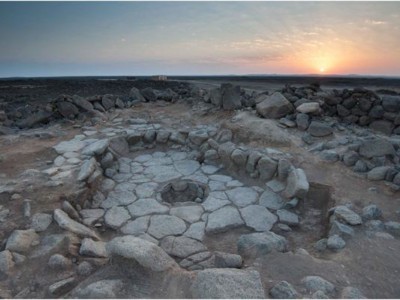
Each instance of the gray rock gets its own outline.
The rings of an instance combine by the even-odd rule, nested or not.
[[[157,100],[157,96],[155,91],[154,89],[150,87],[147,87],[143,89],[142,88],[141,93],[146,100],[152,102]]]
[[[280,221],[281,223],[293,226],[298,226],[299,224],[299,219],[298,215],[289,211],[284,209],[281,209],[276,211],[276,213],[279,219],[279,223]]]
[[[228,191],[226,193],[228,197],[233,203],[239,207],[244,207],[248,205],[252,204],[256,202],[258,198],[258,194],[254,189],[247,187],[239,187]]]
[[[259,172],[261,181],[262,180],[269,180],[273,178],[277,170],[278,164],[276,161],[266,156],[262,156],[257,165],[257,169]]]
[[[278,163],[278,179],[282,181],[286,181],[287,177],[288,177],[289,173],[293,167],[289,160],[285,159],[280,159]]]
[[[193,206],[184,206],[171,208],[170,213],[171,215],[176,216],[184,220],[189,223],[193,223],[199,221],[204,211],[204,210],[201,206],[197,206],[191,205]]]
[[[297,105],[296,111],[300,113],[307,114],[315,114],[320,112],[320,106],[318,102],[307,102],[309,103],[304,103],[298,106]]]
[[[349,286],[344,288],[343,289],[340,296],[341,299],[366,299],[366,298],[359,289]]]
[[[385,166],[379,166],[381,167],[376,167],[369,171],[367,175],[367,177],[368,179],[373,181],[384,180],[387,173],[390,168],[391,167]]]
[[[318,121],[312,121],[308,129],[308,131],[312,136],[317,137],[322,137],[330,135],[333,132],[332,127],[325,123]]]
[[[89,112],[93,112],[94,108],[92,104],[87,100],[83,98],[76,95],[74,95],[72,101],[73,99],[73,103],[78,107],[84,110],[85,111]]]
[[[382,221],[378,220],[370,220],[365,222],[365,226],[368,230],[373,231],[384,231],[385,227],[384,223]]]
[[[150,216],[143,216],[145,217],[141,217],[134,219],[136,220],[131,221],[126,224],[121,228],[121,232],[127,235],[135,235],[135,236],[146,233],[149,225]]]
[[[400,222],[390,221],[386,222],[385,223],[385,229],[391,233],[397,236],[400,236]]]
[[[112,256],[116,255],[128,259],[132,259],[139,263],[142,266],[156,272],[166,271],[166,270],[177,266],[175,261],[162,249],[153,243],[142,239],[131,236],[124,236],[120,237],[117,237],[107,243],[106,248],[108,253]]]
[[[111,149],[113,153],[116,153],[117,155],[124,156],[128,155],[129,151],[129,145],[126,138],[124,137],[115,137],[111,139],[109,145],[109,149]]]
[[[205,233],[205,222],[199,222],[191,224],[187,231],[183,234],[186,236],[190,238],[202,241]]]
[[[88,226],[91,226],[104,216],[104,210],[102,209],[83,209],[78,213],[82,216],[83,220],[83,223]],[[92,205],[93,207],[93,202]]]
[[[65,118],[72,118],[79,113],[79,111],[77,107],[73,104],[69,102],[65,101],[59,101],[61,102],[57,102],[56,105],[58,112]]]
[[[361,160],[358,160],[353,168],[353,171],[356,172],[364,172],[368,171],[368,167],[365,161]]]
[[[169,209],[167,206],[160,204],[157,200],[150,198],[143,198],[145,199],[140,199],[133,203],[127,207],[130,213],[133,217],[138,217],[156,213],[158,214],[162,214],[167,213]]]
[[[46,257],[57,252],[60,252],[67,248],[71,239],[72,239],[70,234],[66,234],[53,234],[44,236],[41,240],[39,245],[35,248],[30,256],[30,258],[35,258]]]
[[[277,193],[281,192],[285,189],[286,185],[285,183],[275,179],[272,180],[266,183],[266,186],[270,189],[275,193]]]
[[[343,156],[343,163],[347,166],[354,166],[359,159],[359,156],[357,152],[353,151],[348,151],[350,152],[346,152]]]
[[[325,161],[331,162],[335,162],[339,160],[339,156],[337,152],[334,150],[323,150],[320,154],[321,159],[323,159]]]
[[[273,251],[286,252],[288,245],[287,240],[283,237],[272,232],[266,232],[262,233],[255,233],[247,234],[240,236],[237,243],[238,251],[240,255],[245,256],[255,257],[265,255]]]
[[[85,143],[82,141],[73,139],[73,140],[68,141],[64,141],[60,143],[53,147],[58,154],[63,154],[69,152],[75,152],[79,151],[83,148],[85,147]]]
[[[49,258],[48,265],[50,268],[58,270],[64,270],[72,266],[72,264],[71,260],[60,254],[54,254]]]
[[[236,254],[227,253],[223,252],[216,251],[214,252],[215,260],[214,258],[215,267],[218,268],[241,268],[243,264],[243,260],[241,256]]]
[[[31,225],[31,229],[35,230],[37,232],[41,232],[46,230],[52,222],[53,218],[52,215],[43,213],[35,213],[37,214],[33,215]]]
[[[296,299],[301,297],[291,284],[286,281],[280,281],[280,282],[276,284],[270,289],[269,293],[272,297],[274,299]]]
[[[185,232],[187,227],[184,221],[178,217],[172,216],[156,215],[151,217],[150,221],[150,225],[148,229],[147,233],[153,236],[158,239],[160,239],[166,236],[173,235],[179,235]]]
[[[376,156],[395,155],[395,150],[392,144],[388,141],[384,139],[378,138],[373,138],[371,139],[364,139],[361,144],[359,150],[360,155],[365,157],[367,158],[371,158]]]
[[[66,213],[59,209],[55,209],[54,212],[54,216],[53,214],[54,219],[62,229],[70,231],[80,236],[86,237],[90,237],[96,240],[100,240],[100,239],[96,233],[92,230],[85,226],[71,219]]]
[[[250,205],[240,210],[241,215],[245,222],[246,226],[250,227],[256,231],[269,231],[277,221],[277,217],[266,209],[265,207],[258,205]]]
[[[14,230],[10,236],[8,237],[5,249],[7,250],[24,253],[29,251],[32,247],[32,243],[39,241],[39,237],[33,229],[29,229],[27,230]]]
[[[133,100],[138,100],[142,102],[146,102],[146,100],[141,93],[137,88],[133,87],[130,91],[129,94],[129,98]],[[134,123],[132,124],[136,124],[138,123]]]
[[[190,131],[188,137],[191,142],[196,145],[199,146],[208,140],[208,135],[207,131],[203,129],[199,129],[199,130]]]
[[[360,216],[346,206],[342,205],[341,205],[334,208],[333,207],[334,214],[339,220],[343,220],[344,221],[350,225],[357,225],[362,224],[362,220]]]
[[[131,217],[127,209],[123,207],[118,206],[114,206],[108,210],[107,211],[104,217],[105,223],[106,226],[113,229],[117,229],[121,227],[124,223],[128,221]]]
[[[93,274],[94,269],[92,265],[88,262],[86,261],[84,261],[78,265],[77,272],[80,276],[89,276],[92,272]]]
[[[78,182],[79,181],[83,181],[89,178],[90,175],[95,171],[96,167],[96,159],[92,157],[91,159],[87,160],[85,160],[83,164],[77,177]]]
[[[327,246],[327,240],[328,239],[324,238],[319,240],[313,245],[315,246],[313,246],[316,251],[322,252],[326,250]]]
[[[118,292],[123,288],[123,284],[122,280],[118,279],[111,279],[107,280],[102,280],[94,282],[86,286],[87,287],[77,289],[73,294],[75,297],[83,299],[110,299],[117,298]]]
[[[102,139],[92,143],[87,146],[82,150],[82,154],[85,155],[91,156],[96,155],[100,155],[104,153],[107,148],[109,144],[109,140],[107,139]]]
[[[209,299],[222,298],[244,298],[248,299],[261,298],[265,298],[265,294],[262,285],[260,276],[258,272],[253,270],[220,269],[209,269],[198,272],[193,282],[191,289],[193,298]]]
[[[265,95],[265,100],[264,100],[256,105],[256,110],[262,117],[267,118],[278,119],[287,115],[288,114],[292,113],[294,109],[292,104],[279,92],[275,92],[275,93],[269,96]]]
[[[319,290],[315,292],[311,295],[311,299],[329,299],[331,298],[327,296],[323,291]]]
[[[331,249],[332,250],[339,250],[344,248],[346,244],[346,243],[339,235],[335,234],[335,235],[330,236],[327,241],[327,248]]]
[[[225,84],[221,84],[221,88],[222,106],[224,110],[232,110],[241,108],[242,104],[241,105],[241,100],[240,87],[238,86],[234,86],[231,84],[227,83]]]
[[[156,141],[158,143],[167,143],[169,137],[171,133],[172,132],[170,132],[166,130],[160,130],[157,132]]]
[[[240,216],[239,212],[236,208],[229,206],[225,206],[209,214],[207,223],[206,228],[206,232],[212,233],[223,232],[229,229],[238,227],[244,225],[244,223]]]
[[[101,103],[105,110],[108,110],[115,107],[115,100],[113,95],[110,95],[106,94],[108,95],[103,95],[101,99]]]
[[[382,212],[377,205],[372,204],[363,208],[362,215],[362,219],[365,220],[371,220],[378,219],[382,214]]]
[[[68,214],[68,216],[76,220],[78,220],[80,219],[79,214],[69,201],[63,201],[62,206],[62,210]]]
[[[201,252],[208,250],[202,243],[196,240],[183,236],[176,237],[172,236],[168,236],[162,240],[160,246],[165,252],[174,257],[185,258],[193,254]]]
[[[137,198],[134,193],[133,193],[129,191],[124,190],[120,191],[114,191],[110,192],[106,200],[102,202],[100,206],[103,208],[110,208],[114,206],[121,205],[128,205],[134,202]]]
[[[392,122],[385,120],[377,120],[375,121],[374,121],[369,124],[369,128],[376,131],[380,132],[384,134],[389,135],[391,134],[394,128],[394,126]]]
[[[246,152],[239,149],[235,149],[232,153],[231,158],[236,165],[240,167],[244,167],[245,166],[247,161],[248,155]]]
[[[13,257],[10,251],[9,250],[5,250],[0,252],[0,274],[4,274],[8,276],[10,275],[13,268],[15,264],[13,260]]]
[[[354,235],[354,231],[351,227],[341,223],[337,221],[333,221],[329,232],[329,236],[336,235],[338,235],[342,237],[351,237]]]
[[[310,117],[306,114],[298,113],[296,116],[296,122],[297,126],[299,129],[304,131],[307,130],[308,127],[310,122]]]
[[[108,256],[106,250],[106,243],[101,241],[92,241],[94,240],[88,238],[84,238],[81,243],[81,246],[79,252],[80,255],[94,257],[106,257]]]
[[[311,294],[317,291],[321,291],[327,295],[333,295],[335,291],[335,286],[331,283],[323,278],[319,276],[305,276],[301,281],[302,283],[310,294]]]
[[[221,89],[219,88],[215,88],[210,90],[210,97],[211,103],[218,107],[222,106],[222,100]]]
[[[257,164],[259,160],[262,156],[261,153],[260,153],[256,151],[253,151],[249,153],[249,156],[246,165],[246,170],[248,173],[252,173],[255,171]]]
[[[302,169],[294,169],[293,167],[289,173],[287,180],[287,184],[286,189],[284,192],[286,197],[291,198],[296,197],[302,199],[305,197],[308,192],[309,188],[309,184],[305,173]]]
[[[65,279],[57,282],[49,286],[49,293],[53,296],[57,297],[62,295],[63,294],[64,294],[72,289],[74,285],[78,284],[77,283],[76,279],[74,277],[70,277],[70,278]]]

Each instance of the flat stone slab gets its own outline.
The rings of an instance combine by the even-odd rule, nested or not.
[[[207,249],[202,243],[196,240],[183,236],[176,237],[172,236],[169,236],[163,239],[160,246],[170,255],[174,257],[185,258],[193,254],[200,252],[206,251]]]
[[[206,232],[214,233],[218,232],[222,232],[232,228],[238,227],[244,225],[244,223],[237,209],[231,206],[227,206],[219,209],[209,214],[207,223],[206,228]]]
[[[158,184],[157,183],[150,182],[146,183],[140,184],[135,187],[135,191],[136,195],[140,198],[148,198],[152,197],[156,190],[158,186]]]
[[[357,225],[362,224],[362,220],[360,216],[356,213],[347,207],[343,205],[342,205],[334,208],[334,214],[339,220],[343,220],[344,221],[350,225]]]
[[[147,233],[158,239],[160,239],[166,236],[173,235],[179,235],[185,232],[187,228],[185,222],[181,219],[177,217],[173,216],[160,215],[156,215],[151,217],[150,221],[150,225],[148,229]]]
[[[266,189],[261,195],[258,203],[268,209],[274,210],[278,210],[282,208],[284,205],[284,201],[281,196],[268,189]]]
[[[150,216],[145,216],[137,218],[135,220],[131,221],[126,224],[121,228],[121,232],[128,235],[138,235],[146,233],[149,225]]]
[[[195,239],[201,241],[203,240],[205,232],[205,222],[198,222],[190,225],[189,229],[184,233],[184,235],[190,238]]]
[[[110,208],[114,206],[123,205],[128,205],[132,203],[137,200],[137,199],[136,195],[132,192],[128,191],[111,191],[105,201],[102,202],[100,206],[103,208]]]
[[[113,229],[117,229],[119,228],[127,221],[131,218],[131,216],[126,208],[118,206],[114,206],[107,211],[104,218],[105,222],[105,225]]]
[[[233,203],[239,207],[244,207],[248,205],[253,204],[258,201],[258,194],[254,189],[247,187],[240,187],[227,191],[226,193],[228,197]]]
[[[58,224],[61,228],[72,232],[80,236],[86,237],[90,237],[96,240],[100,240],[99,236],[92,230],[85,226],[73,220],[63,211],[59,209],[55,209],[54,212],[53,217],[54,219]]]
[[[81,149],[85,147],[86,143],[82,141],[73,139],[73,140],[68,141],[64,141],[60,143],[53,147],[58,154],[63,154],[67,152],[77,152],[81,150]]]
[[[204,210],[201,206],[197,205],[195,205],[190,206],[184,206],[171,208],[170,213],[170,214],[178,217],[188,222],[189,223],[193,223],[199,221],[204,211]]]
[[[169,208],[167,206],[160,204],[157,200],[150,198],[146,198],[148,199],[140,199],[133,203],[127,207],[130,213],[133,217],[138,217],[151,214],[163,214],[168,212]]]
[[[196,172],[200,167],[200,165],[198,161],[192,160],[183,160],[179,161],[176,161],[174,164],[176,170],[184,176],[187,176],[192,174]]]
[[[276,212],[278,216],[280,222],[284,224],[295,226],[298,226],[299,224],[299,219],[298,215],[294,213],[284,209],[281,209]]]
[[[277,222],[278,218],[264,207],[259,205],[251,205],[239,210],[246,224],[246,226],[250,227],[256,231],[269,231],[273,226]]]
[[[258,272],[253,270],[220,269],[207,269],[197,273],[197,275],[191,287],[192,294],[193,298],[210,299],[255,299],[265,299],[265,293],[262,285],[260,276]]]

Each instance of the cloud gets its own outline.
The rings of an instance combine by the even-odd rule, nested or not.
[[[374,20],[369,20],[369,19],[365,21],[365,23],[373,25],[384,25],[388,23],[386,21]]]

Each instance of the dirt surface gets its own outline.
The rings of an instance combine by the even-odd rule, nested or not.
[[[347,286],[356,286],[369,298],[399,298],[400,242],[399,237],[385,238],[369,234],[357,227],[355,236],[349,240],[342,251],[318,253],[312,245],[327,233],[327,212],[332,206],[351,203],[355,211],[361,211],[364,206],[373,203],[379,206],[383,213],[382,221],[399,221],[400,193],[392,190],[386,183],[369,181],[340,163],[326,163],[308,150],[301,141],[301,133],[293,129],[282,128],[277,121],[261,119],[249,112],[229,112],[215,110],[205,113],[184,102],[170,103],[159,101],[152,103],[142,103],[130,108],[108,113],[108,121],[95,125],[95,129],[107,128],[115,118],[143,118],[150,122],[177,129],[187,126],[204,125],[213,125],[232,130],[235,142],[261,148],[272,147],[290,154],[298,168],[304,168],[311,186],[308,198],[298,208],[302,224],[288,233],[275,229],[290,241],[289,253],[272,253],[257,259],[245,260],[243,265],[259,270],[266,292],[279,281],[285,280],[293,284],[298,290],[302,291],[301,278],[310,275],[318,275],[332,282],[338,290]],[[51,146],[82,133],[82,121],[49,125],[45,130],[48,135],[43,137],[41,129],[23,130],[14,135],[0,136],[0,182],[20,181],[27,169],[45,170],[57,156]],[[84,96],[99,94],[126,94],[132,86],[139,86],[143,84],[129,80],[44,80],[25,80],[0,81],[0,98],[21,103],[25,101],[46,101],[60,94],[78,94]],[[62,200],[74,195],[78,187],[65,185],[47,188],[38,176],[36,183],[21,184],[19,192],[21,199],[11,200],[12,193],[6,192],[0,193],[0,204],[10,209],[9,221],[0,223],[0,239],[4,242],[14,229],[29,228],[29,222],[23,215],[23,199],[32,199],[32,214],[39,212],[50,212],[60,207]],[[191,281],[188,272],[157,277],[147,274],[134,272],[125,278],[135,284],[131,291],[126,291],[126,296],[148,298],[182,298],[191,297],[186,286]],[[71,274],[44,274],[46,261],[31,261],[25,268],[26,273],[18,278],[13,278],[12,296],[24,286],[34,283],[43,288],[50,281],[57,281],[52,276],[62,279]],[[248,232],[244,229],[237,229],[230,232],[207,236],[204,241],[210,250],[237,253],[236,242],[240,235]],[[109,265],[84,282],[93,282],[102,278],[119,277],[125,272],[114,265]],[[273,89],[283,85],[278,83],[268,84],[245,81],[243,87],[256,90]],[[227,172],[234,178],[253,185],[264,185],[258,181],[245,178],[240,172]],[[197,80],[191,82],[201,87],[218,85],[222,81]],[[28,297],[48,297],[38,289]],[[309,254],[297,253],[299,247],[307,250]],[[57,232],[54,222],[52,231]],[[390,84],[385,85],[377,87],[387,88]]]

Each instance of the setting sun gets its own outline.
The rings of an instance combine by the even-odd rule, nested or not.
[[[326,72],[325,71],[325,68],[324,67],[320,67],[319,71],[322,73]]]

